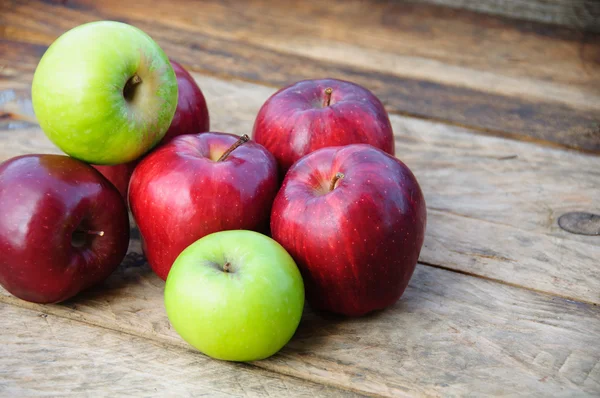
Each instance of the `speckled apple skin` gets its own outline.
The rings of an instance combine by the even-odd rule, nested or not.
[[[330,147],[313,152],[300,160],[290,169],[274,202],[271,217],[271,234],[295,259],[303,275],[308,302],[315,308],[350,316],[358,316],[392,305],[401,297],[414,271],[423,242],[426,223],[425,201],[417,180],[407,166],[397,159],[372,146],[356,144],[343,147]],[[330,192],[330,183],[338,171],[344,175]]]
[[[41,303],[56,303],[67,299],[107,278],[123,260],[129,246],[129,220],[126,206],[117,189],[98,172],[88,165],[70,157],[58,155],[25,155],[8,160],[0,165],[0,284],[15,296],[27,301]],[[87,234],[83,246],[73,247],[72,236],[76,229],[103,231],[103,236]]]
[[[375,95],[365,88],[350,82],[333,79],[301,81],[280,90],[270,97],[260,109],[253,128],[253,137],[256,142],[266,147],[275,157],[279,165],[280,175],[282,179],[292,164],[303,156],[320,148],[362,143],[372,145],[392,155],[395,151],[393,132],[388,115],[383,105]],[[326,91],[331,87],[331,96],[328,106]]]
[[[218,231],[243,229],[264,232],[268,230],[270,210],[278,188],[277,163],[271,154],[263,147],[251,141],[239,146],[222,162],[214,161],[240,138],[232,134],[209,132],[206,133],[181,135],[161,146],[143,159],[135,169],[129,185],[129,200],[130,208],[144,241],[144,252],[153,271],[165,281],[174,261],[183,250],[198,239]]]

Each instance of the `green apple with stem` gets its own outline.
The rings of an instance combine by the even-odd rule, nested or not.
[[[177,257],[168,275],[165,288],[165,305],[168,317],[174,328],[184,340],[203,353],[214,358],[233,361],[249,361],[267,358],[281,349],[292,337],[300,321],[304,304],[304,287],[301,275],[293,259],[276,241],[260,233],[244,230],[221,231],[205,236],[189,246]]]
[[[44,132],[59,148],[72,157],[94,164],[117,164],[129,162],[141,156],[160,141],[168,129],[175,112],[178,97],[176,76],[168,58],[158,44],[140,29],[124,23],[109,21],[99,21],[81,25],[63,34],[46,51],[36,69],[32,85],[32,100],[35,113]]]

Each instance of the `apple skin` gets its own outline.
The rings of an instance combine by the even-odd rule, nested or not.
[[[110,21],[99,21],[81,25],[63,34],[49,47],[37,66],[32,83],[32,100],[35,113],[41,127],[52,142],[68,155],[92,164],[122,164],[138,158],[160,142],[169,127],[177,105],[177,83],[175,74],[165,53],[147,34],[128,24]]]
[[[88,165],[70,157],[58,155],[26,155],[7,160],[0,165],[0,255],[0,284],[12,294],[24,300],[39,303],[51,303],[63,301],[107,278],[121,262],[127,251],[129,240],[129,222],[127,210],[120,194],[103,176]],[[103,231],[103,236],[82,233],[81,230]],[[74,233],[78,236],[81,244],[77,246],[72,245]]]
[[[423,242],[426,223],[426,211],[425,202],[417,180],[407,166],[397,159],[374,147],[363,144],[324,148],[302,158],[288,172],[273,205],[271,219],[271,234],[295,259],[304,277],[307,299],[313,308],[351,316],[359,316],[392,305],[401,297],[414,271]],[[330,185],[338,171],[344,175],[330,191]]]
[[[146,156],[134,170],[129,187],[129,205],[145,245],[145,253],[151,267],[158,276],[165,280],[174,261],[185,248],[200,238],[211,233],[226,230],[244,229],[262,232],[267,230],[271,206],[278,188],[277,164],[272,155],[263,147],[251,141],[239,146],[223,161],[215,161],[240,138],[231,134],[209,132],[200,134],[179,136]]]
[[[134,170],[139,161],[135,160],[127,163],[115,165],[91,165],[115,186],[122,196],[124,201],[127,202],[129,181]]]
[[[165,288],[165,306],[170,322],[183,339],[200,351],[214,358],[232,361],[250,361],[264,359],[276,353],[291,339],[300,321],[304,304],[304,289],[301,275],[291,256],[273,239],[255,232],[239,230],[218,232],[204,237],[189,246],[178,256],[168,277]],[[228,273],[223,268],[227,262],[231,266]]]
[[[175,61],[171,60],[171,64],[175,72],[178,86],[178,99],[176,111],[170,126],[160,144],[166,143],[176,136],[187,134],[195,134],[209,131],[210,127],[209,113],[204,95],[193,78],[180,64]]]
[[[341,146],[358,143],[370,144],[394,156],[395,152],[393,132],[387,112],[377,97],[365,88],[350,82],[332,79],[306,80],[298,82],[280,90],[271,96],[260,109],[253,128],[253,137],[256,142],[266,147],[275,157],[278,162],[282,179],[293,163],[305,155],[318,149],[331,146]],[[326,92],[327,88],[331,89],[329,106],[325,106],[328,96]]]

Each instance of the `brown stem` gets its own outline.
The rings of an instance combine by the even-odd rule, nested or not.
[[[87,234],[100,236],[101,237],[105,235],[104,231],[86,230],[85,231],[81,231]]]
[[[231,268],[231,264],[228,262],[226,262],[223,266],[223,270],[225,273],[229,273]]]
[[[126,100],[131,101],[133,98],[135,91],[136,86],[142,82],[142,80],[139,75],[135,74],[127,81],[123,89],[123,96],[124,96]]]
[[[78,229],[73,232],[71,239],[71,243],[73,247],[83,247],[87,243],[86,235],[93,235],[101,237],[105,235],[104,231],[88,230],[84,230]]]
[[[343,173],[339,172],[337,173],[336,173],[332,180],[330,184],[330,191],[333,191],[335,188],[339,180],[343,179],[345,176]]]
[[[328,107],[330,104],[332,92],[333,91],[331,87],[325,89],[325,94],[324,107]]]
[[[231,153],[233,151],[244,143],[249,141],[249,136],[245,133],[243,136],[238,139],[238,141],[233,144],[227,151],[223,153],[217,161],[220,162],[225,160]]]

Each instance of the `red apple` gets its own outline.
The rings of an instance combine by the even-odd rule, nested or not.
[[[127,201],[127,197],[129,181],[134,169],[139,161],[137,160],[131,162],[117,165],[91,165],[97,170],[116,187],[121,194],[124,200]]]
[[[171,64],[175,72],[178,85],[178,102],[174,117],[168,130],[160,144],[166,143],[177,136],[185,134],[195,134],[209,131],[209,115],[206,102],[202,92],[191,75],[177,62],[170,60]]]
[[[301,81],[278,91],[267,100],[260,110],[254,125],[253,136],[256,142],[266,147],[275,157],[279,165],[281,179],[294,162],[303,156],[320,148],[360,143],[370,144],[394,155],[394,137],[388,115],[379,99],[365,88],[350,82],[332,79]]]
[[[144,242],[146,256],[150,265],[157,275],[165,280],[175,259],[189,245],[204,236],[217,231],[243,229],[263,232],[267,230],[271,206],[278,187],[277,164],[272,155],[263,147],[243,137],[221,133],[204,133],[179,136],[146,156],[135,169],[130,182],[129,201],[131,210]]]
[[[391,305],[401,297],[415,268],[423,242],[426,222],[425,202],[417,180],[405,164],[371,145],[355,144],[350,146],[325,148],[314,152],[299,160],[288,172],[273,205],[271,219],[271,234],[295,259],[303,275],[308,301],[315,308],[351,316],[358,316]]]
[[[8,160],[0,165],[0,284],[12,294],[24,300],[41,303],[51,303],[65,300],[107,278],[120,263],[126,254],[129,242],[129,222],[126,206],[118,191],[99,173],[87,164],[66,156],[54,155],[25,155]]]

